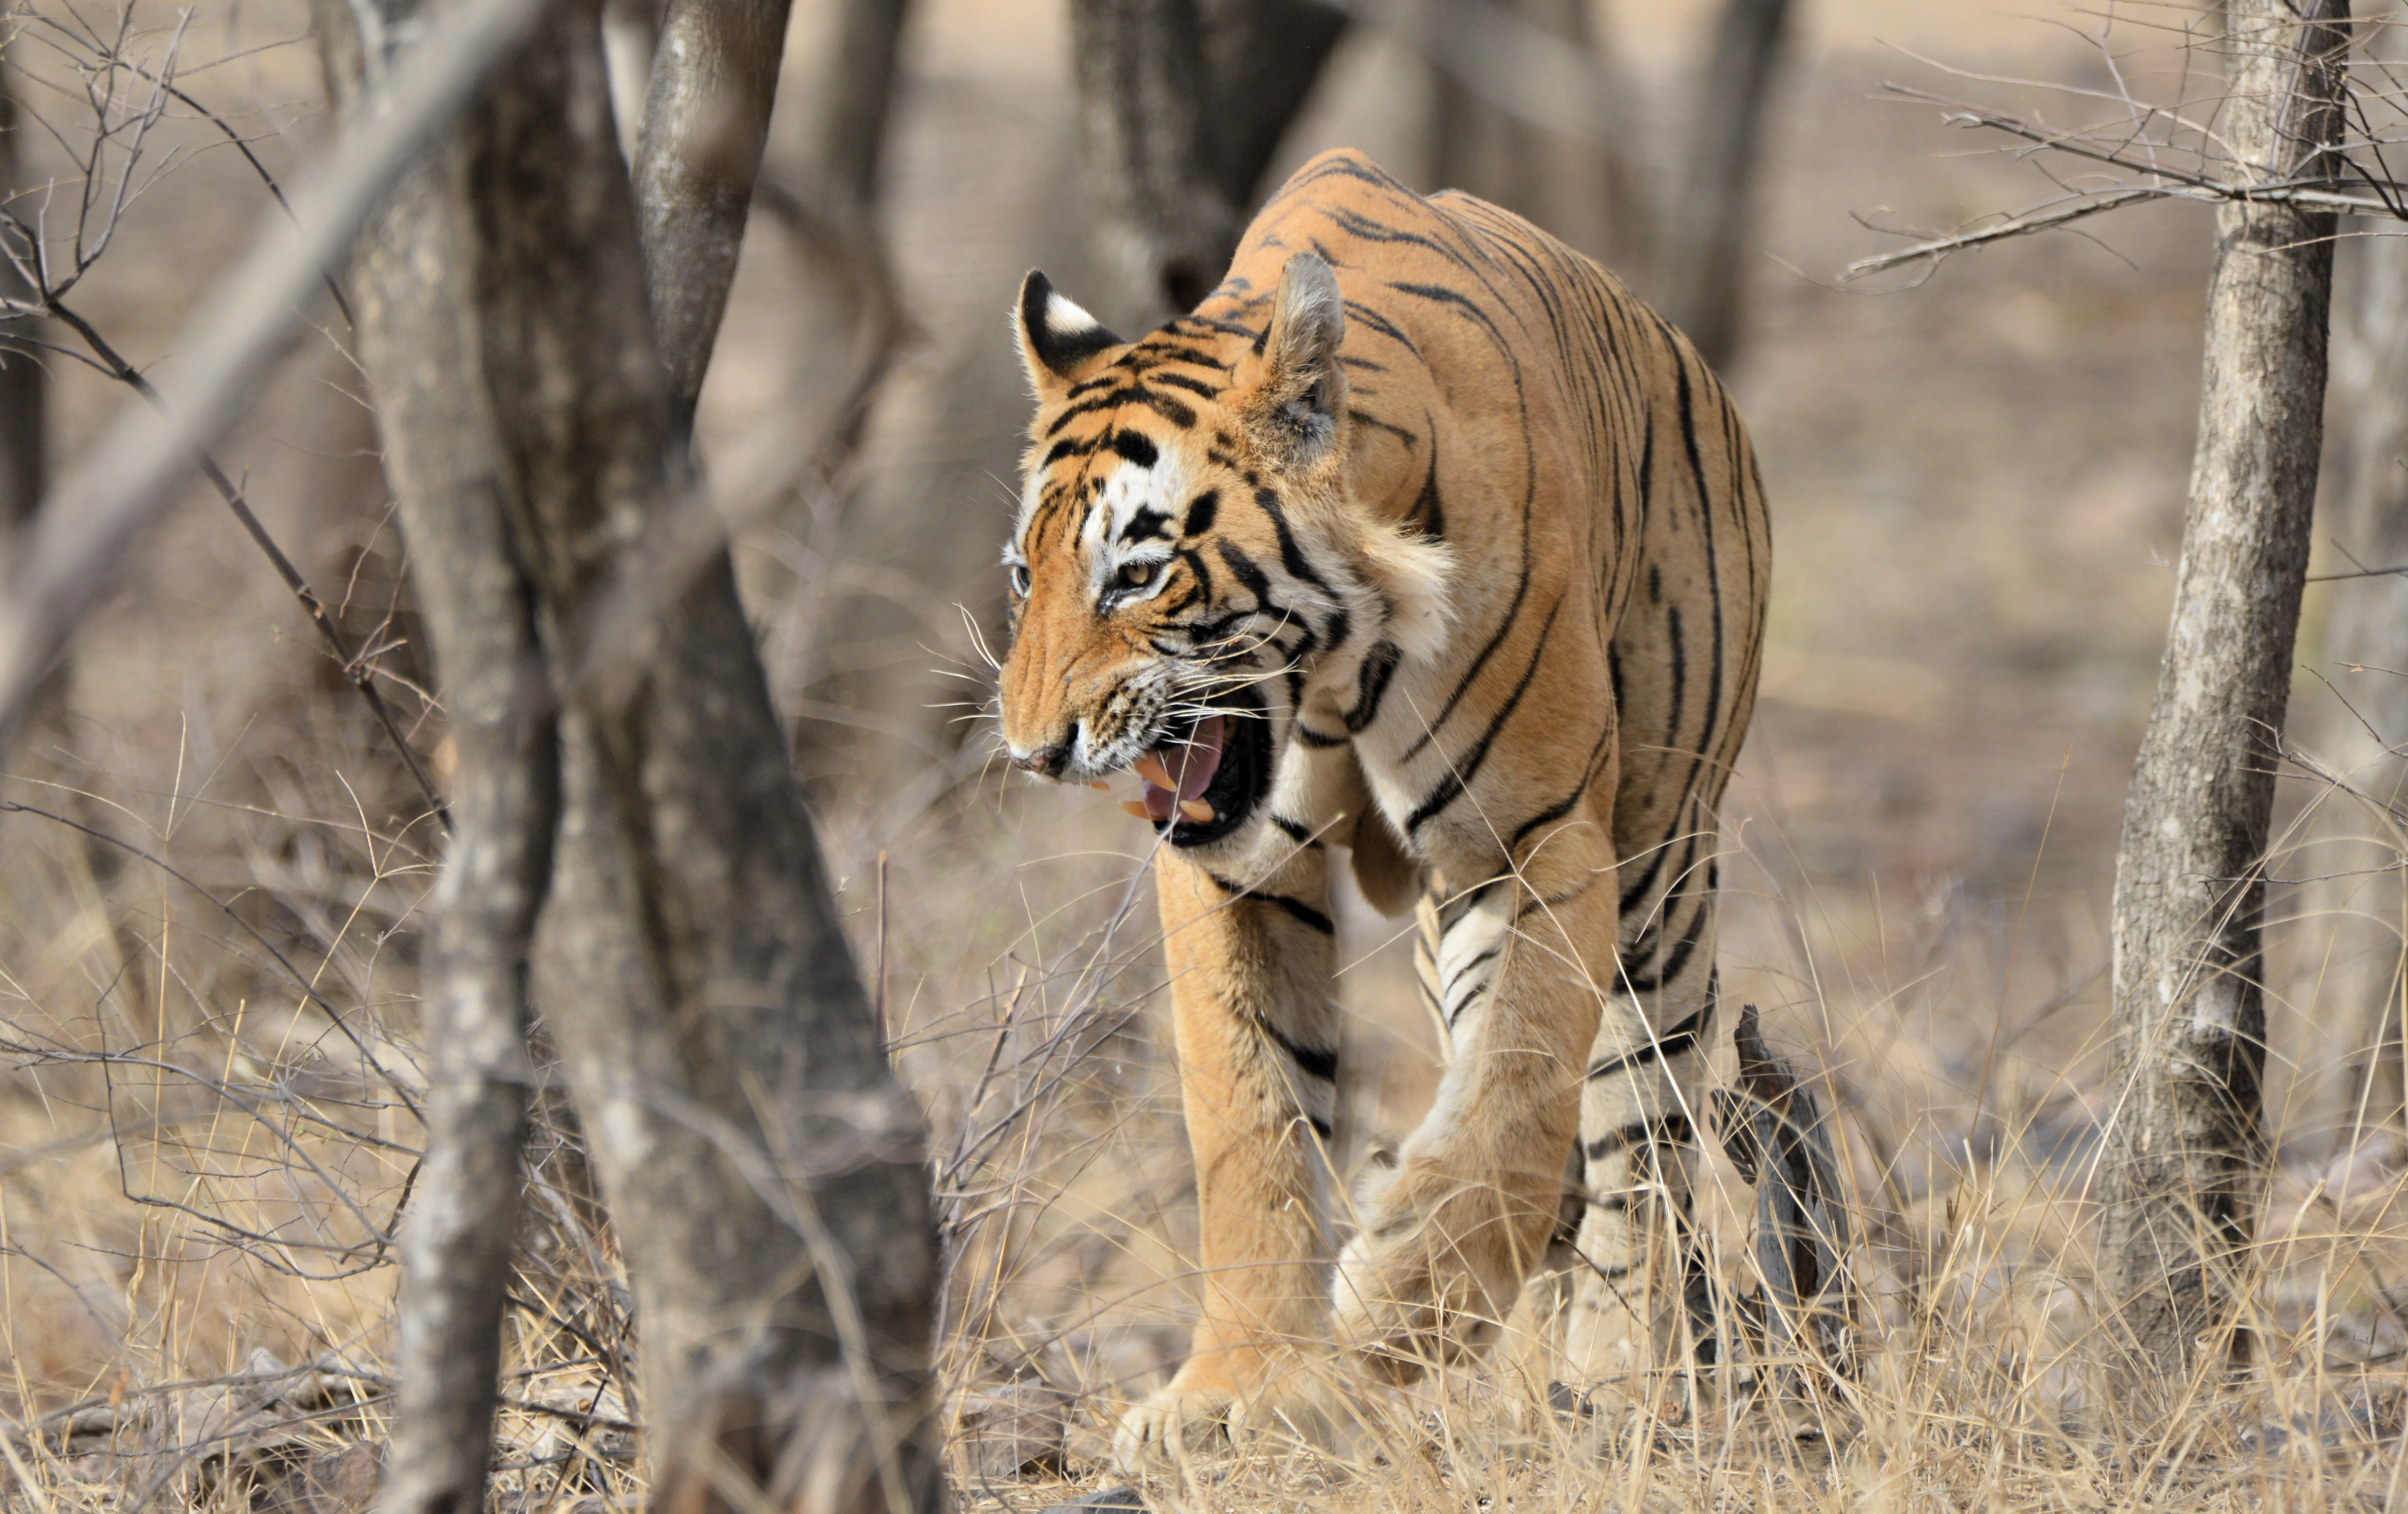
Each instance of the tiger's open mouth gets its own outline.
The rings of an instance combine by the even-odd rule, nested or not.
[[[1214,841],[1233,831],[1250,816],[1268,786],[1270,768],[1267,722],[1258,707],[1232,713],[1210,714],[1173,732],[1131,766],[1143,784],[1140,799],[1124,806],[1133,815],[1163,829],[1173,845],[1191,846]]]

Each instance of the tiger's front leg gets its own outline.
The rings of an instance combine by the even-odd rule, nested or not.
[[[1561,1210],[1565,1164],[1578,1128],[1584,1067],[1612,973],[1615,900],[1611,847],[1600,826],[1572,824],[1547,838],[1543,864],[1498,872],[1470,889],[1439,897],[1438,993],[1453,1050],[1433,1107],[1389,1163],[1369,1173],[1354,1199],[1358,1233],[1340,1256],[1334,1293],[1338,1336],[1369,1370],[1395,1382],[1411,1381],[1430,1365],[1477,1352],[1496,1335],[1527,1275],[1544,1255]]]
[[[1332,993],[1334,930],[1326,909],[1326,851],[1310,842],[1296,846],[1259,879],[1233,879],[1186,855],[1166,852],[1158,863],[1158,888],[1174,1005],[1175,1044],[1199,1200],[1202,1297],[1189,1356],[1169,1383],[1125,1415],[1115,1437],[1115,1452],[1125,1464],[1154,1446],[1183,1452],[1186,1427],[1204,1421],[1267,1423],[1290,1406],[1309,1347],[1326,1338],[1326,1146],[1335,1116],[1339,1027]]]

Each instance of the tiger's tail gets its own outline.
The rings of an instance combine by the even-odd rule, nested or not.
[[[1751,1256],[1760,1282],[1747,1315],[1773,1389],[1784,1398],[1820,1399],[1822,1390],[1855,1378],[1858,1369],[1860,1299],[1828,1117],[1817,1096],[1762,1040],[1756,1005],[1744,1005],[1733,1037],[1738,1056],[1738,1086],[1714,1092],[1716,1133],[1742,1175],[1757,1191]]]

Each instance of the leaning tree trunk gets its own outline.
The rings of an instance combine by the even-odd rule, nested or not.
[[[847,950],[724,551],[644,613],[652,635],[631,676],[586,679],[595,609],[647,569],[645,547],[673,510],[695,508],[683,469],[684,431],[732,263],[777,58],[762,18],[711,10],[658,53],[642,151],[677,157],[683,171],[652,175],[646,224],[683,220],[644,244],[612,123],[595,5],[572,5],[474,116],[404,230],[422,239],[389,242],[367,348],[404,508],[434,539],[412,546],[422,570],[464,581],[423,587],[449,699],[456,668],[526,673],[525,646],[540,644],[542,684],[512,694],[519,744],[487,743],[485,764],[558,782],[557,830],[538,829],[539,804],[519,804],[518,858],[549,840],[552,866],[535,936],[533,987],[562,1053],[634,1288],[654,1507],[889,1511],[941,1503],[927,1384],[936,1267],[917,1107],[891,1075]],[[417,1450],[452,1436],[449,1500],[415,1473],[397,1476],[390,1507],[481,1507],[473,1478],[495,1362],[488,1297],[506,1265],[507,1216],[492,1202],[484,1252],[406,1279],[405,1357],[413,1377],[399,1442]],[[465,1148],[448,1169],[484,1174],[515,1162],[514,1121],[437,1121],[429,1144]],[[484,910],[486,962],[524,960],[524,920],[504,901],[446,888],[446,905]],[[645,301],[647,252],[656,285],[691,255],[680,308],[657,343]],[[444,1198],[423,1191],[408,1224],[439,1243]],[[723,79],[731,109],[660,108]],[[487,974],[489,1028],[523,1003]],[[426,1347],[446,1321],[465,1361],[437,1362]],[[556,730],[557,766],[544,769],[537,739]]]
[[[2268,737],[2283,725],[2308,545],[2321,437],[2333,215],[2287,206],[2229,201],[2218,212],[2196,455],[2170,632],[2158,686],[2126,805],[2114,899],[2114,1013],[2118,1095],[2105,1154],[2100,1305],[2125,1336],[2116,1376],[2134,1395],[2179,1392],[2192,1367],[2247,1357],[2247,1336],[2236,1320],[2262,1152],[2260,1090],[2264,1058],[2260,919],[2274,765]],[[2348,0],[2228,0],[2231,96],[2220,122],[2240,182],[2292,181],[2329,174],[2341,131]]]

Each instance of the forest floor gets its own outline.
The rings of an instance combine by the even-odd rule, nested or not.
[[[2100,83],[2095,12],[2072,7],[1830,0],[1812,7],[1772,115],[1746,349],[1732,376],[1773,499],[1776,569],[1765,688],[1726,814],[1724,982],[1839,1105],[1851,1207],[1878,1326],[1862,1383],[1802,1435],[1743,1405],[1572,1420],[1547,1408],[1553,1327],[1535,1288],[1498,1352],[1411,1392],[1366,1400],[1318,1447],[1265,1438],[1146,1480],[1162,1507],[1557,1509],[2382,1508],[2401,1478],[2408,1335],[2389,1282],[2408,1262],[2395,1162],[2333,1149],[2332,1074],[2349,1018],[2284,976],[2314,951],[2312,921],[2278,940],[2268,1114],[2279,1156],[2262,1213],[2258,1366],[2162,1426],[2137,1424],[2093,1380],[2107,1322],[2091,1277],[2092,1163],[2113,1101],[2104,1042],[2107,908],[2122,793],[2157,672],[2194,424],[2209,224],[2196,208],[2157,208],[1864,289],[1835,282],[1845,262],[1888,245],[1857,222],[1943,228],[2046,193],[2011,154],[1879,94],[1884,80],[2016,102],[2033,94],[1942,75],[1925,56],[1994,75]],[[4,791],[141,848],[138,854],[33,814],[0,816],[0,1015],[17,1070],[0,1077],[0,1409],[50,1429],[5,1443],[38,1508],[350,1507],[362,1441],[380,1437],[394,1275],[378,1237],[405,1193],[415,1124],[272,958],[269,941],[390,1066],[413,1068],[411,960],[437,842],[280,588],[220,508],[196,491],[134,555]],[[929,1103],[942,1178],[1002,1180],[1011,1197],[957,1255],[946,1366],[963,1507],[1027,1509],[1118,1478],[1097,1458],[1111,1417],[1176,1363],[1193,1307],[1195,1218],[1138,828],[1106,797],[986,774],[956,787],[829,782],[822,819],[865,962],[883,959],[899,1064]],[[916,24],[892,166],[890,237],[919,335],[859,469],[867,483],[923,476],[932,454],[987,469],[1016,394],[956,413],[963,366],[998,343],[1018,274],[1063,242],[1048,216],[1071,143],[1061,7],[1037,0],[926,0]],[[626,1322],[607,1241],[545,1188],[512,1330],[502,1507],[596,1512],[636,1491],[612,1363],[578,1342]],[[327,339],[295,358],[225,454],[267,518],[362,636],[383,627],[404,566],[375,467],[373,430],[330,310]],[[197,291],[241,249],[262,207],[248,168],[197,130],[91,284],[87,314],[140,362],[167,362]],[[780,698],[816,721],[847,594],[922,599],[902,656],[966,658],[951,603],[975,590],[844,574],[853,523],[822,504],[749,524],[740,549]],[[1436,1060],[1392,923],[1341,898],[1347,1031],[1338,1166],[1410,1128],[1433,1089]],[[298,4],[229,3],[199,13],[189,55],[225,60],[199,76],[281,172],[324,132],[314,51]],[[707,458],[783,403],[814,357],[792,252],[756,227],[700,423]],[[1352,41],[1286,156],[1348,141],[1412,174],[1417,69],[1391,42]],[[1611,6],[1620,48],[1666,117],[1703,6]],[[104,380],[61,362],[54,443],[71,459],[121,401]],[[1718,1154],[1704,1187],[1707,1232],[1733,1276],[1750,1201]],[[925,528],[999,541],[1008,483],[972,476],[968,518]],[[1015,1107],[1005,1139],[973,1160],[972,1138]],[[423,745],[441,766],[440,711],[423,709]]]

